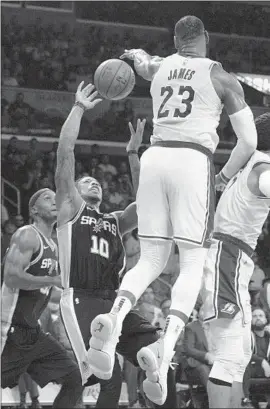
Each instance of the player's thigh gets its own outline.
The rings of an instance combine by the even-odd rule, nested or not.
[[[139,350],[143,347],[155,342],[159,338],[156,327],[152,326],[149,321],[148,321],[138,313],[135,311],[131,311],[126,317],[123,323],[122,334],[120,337],[119,342],[117,346],[117,352],[122,355],[132,363],[137,366],[138,364],[136,355]]]
[[[196,150],[182,148],[180,149],[171,149],[170,154],[166,158],[168,168],[171,163],[170,172],[173,172],[173,178],[168,171],[166,181],[170,211],[170,215],[173,228],[174,238],[188,246],[199,246],[210,247],[210,235],[213,231],[213,227],[215,203],[214,174],[213,165],[208,157],[204,154]]]
[[[163,166],[164,153],[166,153],[166,149],[158,147],[160,148],[150,148],[144,153],[141,159],[140,181],[136,200],[138,216],[138,224],[139,236],[145,238],[158,238],[165,239],[172,238],[172,229],[169,214],[169,206],[166,191],[165,176]]]
[[[32,360],[32,348],[27,349],[27,348],[22,349],[18,347],[15,343],[7,339],[5,346],[1,355],[1,387],[4,388],[8,387],[12,388],[17,385],[20,377],[23,373],[25,373]]]
[[[220,318],[209,323],[209,333],[208,338],[211,343],[211,351],[214,355],[216,360],[223,363],[236,364],[241,364],[243,360],[243,332],[242,317],[241,313],[238,313],[237,316],[232,319],[224,318]]]
[[[65,375],[69,374],[75,370],[78,370],[78,365],[72,360],[64,347],[54,338],[49,333],[45,334],[42,330],[35,348],[35,355],[32,362],[27,371],[34,381],[35,380],[40,387],[43,387],[50,382],[60,382]]]

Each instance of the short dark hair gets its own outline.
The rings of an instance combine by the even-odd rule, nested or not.
[[[255,119],[255,123],[257,131],[258,139],[257,149],[261,151],[270,151],[270,112],[266,112]]]
[[[204,33],[205,31],[204,24],[198,17],[189,15],[182,18],[176,23],[175,28],[175,36],[182,41],[187,41],[192,40],[198,37]]]

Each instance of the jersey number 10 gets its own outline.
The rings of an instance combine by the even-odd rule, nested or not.
[[[184,118],[190,114],[191,112],[192,107],[192,103],[194,99],[195,93],[194,89],[190,86],[180,86],[179,90],[178,95],[182,96],[185,92],[187,96],[188,97],[182,98],[181,103],[185,105],[185,109],[182,113],[177,107],[174,111],[173,117],[179,117]],[[161,96],[164,96],[164,94],[167,94],[162,102],[158,111],[158,118],[164,118],[168,117],[170,112],[168,109],[163,110],[165,106],[165,105],[173,95],[173,89],[171,86],[161,87]]]
[[[93,254],[97,254],[103,257],[108,259],[109,257],[109,245],[108,241],[103,238],[99,238],[95,235],[92,235],[91,238],[92,242],[91,253]]]

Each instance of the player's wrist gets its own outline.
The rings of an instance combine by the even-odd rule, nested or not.
[[[222,181],[223,182],[226,184],[231,180],[225,175],[223,171],[219,171],[221,172],[219,174]]]
[[[81,109],[83,113],[88,109],[83,105],[84,104],[78,101],[76,101],[73,106],[74,108],[76,107]]]
[[[134,149],[128,149],[127,152],[128,156],[134,155],[138,155],[138,150]]]

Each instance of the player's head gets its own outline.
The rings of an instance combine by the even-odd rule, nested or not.
[[[270,113],[268,112],[259,116],[255,119],[255,123],[257,131],[258,139],[257,149],[261,151],[270,152]]]
[[[100,205],[100,204],[102,200],[102,189],[100,183],[94,178],[89,176],[85,176],[80,178],[76,181],[76,186],[81,196],[86,202],[87,203],[91,204]]]
[[[209,37],[207,31],[205,30],[203,22],[195,16],[188,15],[182,18],[176,23],[175,27],[174,40],[175,48],[179,51],[188,51],[196,49],[197,53],[201,54],[204,58],[205,55],[206,57],[207,45],[209,41]]]
[[[36,221],[40,219],[46,222],[51,223],[55,223],[57,216],[57,212],[55,200],[55,192],[48,188],[44,188],[39,190],[33,194],[29,201],[29,212],[31,217]]]

